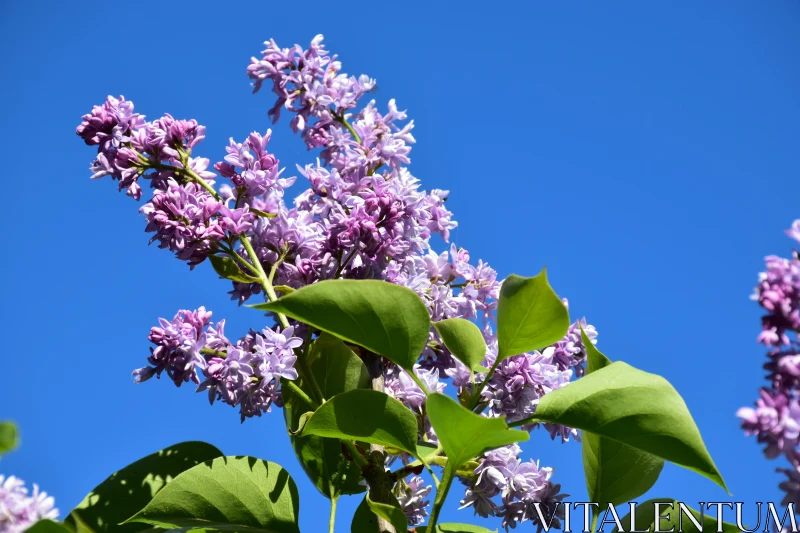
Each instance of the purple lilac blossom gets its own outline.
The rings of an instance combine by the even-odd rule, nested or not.
[[[397,495],[397,499],[407,518],[409,527],[413,527],[421,524],[428,515],[428,508],[431,502],[426,499],[429,495],[432,489],[432,485],[426,485],[424,479],[418,476],[414,476],[400,485]]]
[[[43,519],[56,520],[59,514],[58,509],[54,508],[54,499],[48,496],[45,492],[41,492],[36,484],[33,485],[33,490],[30,494],[23,481],[13,476],[6,477],[0,474],[0,532],[7,533],[21,533],[29,528],[38,521]]]
[[[789,259],[771,255],[765,258],[765,271],[759,274],[759,278],[752,298],[767,312],[762,317],[762,330],[756,340],[769,348],[764,368],[767,372],[768,386],[762,387],[754,407],[742,407],[737,412],[743,430],[747,436],[755,435],[759,443],[764,445],[764,455],[771,459],[784,455],[792,468],[777,470],[789,476],[787,480],[779,484],[779,488],[785,492],[784,505],[790,502],[800,503],[800,457],[798,450],[800,435],[800,406],[798,392],[800,385],[800,345],[797,334],[800,329],[800,259],[795,251]],[[800,240],[800,220],[795,220],[786,234],[796,240]]]
[[[294,349],[302,346],[302,339],[295,336],[293,326],[283,330],[266,328],[257,333],[251,332],[233,345],[224,335],[225,320],[214,324],[210,320],[212,314],[202,307],[194,311],[180,310],[171,321],[159,318],[159,326],[151,329],[149,340],[156,345],[147,361],[151,365],[132,372],[135,382],[140,383],[165,372],[178,387],[190,380],[198,385],[197,391],[208,391],[210,404],[218,399],[240,409],[241,420],[270,411],[273,404],[281,406],[280,379],[294,380],[299,376],[293,366],[296,360]]]
[[[487,452],[480,460],[473,479],[461,479],[467,486],[465,496],[461,503],[461,508],[473,507],[474,513],[482,517],[495,516],[503,517],[503,527],[515,528],[516,524],[528,521],[539,522],[532,503],[541,502],[544,516],[548,519],[557,508],[563,513],[563,507],[556,504],[568,495],[558,493],[561,486],[551,483],[552,468],[541,467],[532,460],[524,462],[519,459],[520,447],[515,444]],[[565,517],[561,514],[557,514],[553,524],[560,528],[559,520]]]

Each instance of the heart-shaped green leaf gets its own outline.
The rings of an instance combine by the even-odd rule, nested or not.
[[[527,278],[512,274],[503,281],[500,292],[497,311],[498,361],[523,353],[549,346],[560,340],[566,333],[570,324],[568,311],[548,283],[545,269],[539,275]]]
[[[427,342],[430,329],[430,318],[426,307],[418,295],[407,288],[380,280],[328,280],[306,286],[283,296],[275,301],[251,306],[257,309],[281,313],[335,336],[384,356],[408,371],[413,371],[413,366]]]
[[[487,347],[483,335],[478,327],[473,323],[462,318],[452,318],[433,323],[440,335],[446,347],[457,359],[463,363],[473,372],[479,368],[486,355]]]
[[[608,438],[584,431],[582,437],[582,455],[589,501],[599,503],[599,509],[606,509],[609,502],[615,505],[633,500],[646,492],[654,485],[664,465],[663,459]],[[587,353],[586,375],[611,364],[610,360],[596,348],[581,328],[582,341]]]
[[[125,467],[112,475],[92,490],[64,521],[66,526],[75,531],[80,530],[80,525],[98,533],[109,531],[128,533],[148,529],[144,524],[133,523],[118,525],[149,503],[170,481],[183,472],[199,464],[223,455],[217,448],[204,442],[190,441],[174,445],[147,456]]]
[[[342,446],[339,440],[310,435],[306,436],[291,435],[290,439],[294,450],[305,472],[321,493],[329,498],[345,494],[357,494],[365,491],[366,487],[360,484],[360,468],[342,454]],[[309,353],[309,367],[326,400],[337,394],[358,388],[369,388],[370,380],[364,363],[340,340],[328,334],[323,334],[313,344]],[[284,387],[282,391],[284,402],[284,416],[289,431],[297,430],[300,423],[300,417],[310,409],[305,402],[294,396],[288,387]],[[308,394],[312,395],[311,389],[300,380],[294,382]]]
[[[209,259],[216,273],[222,278],[243,283],[258,283],[258,279],[244,273],[232,258],[225,256],[210,255]]]
[[[180,474],[155,496],[146,507],[129,519],[129,522],[142,522],[168,529],[183,528],[200,528],[268,533],[298,533],[299,498],[296,486],[286,470],[276,464],[251,457],[234,457],[230,456],[215,459],[198,465]]]
[[[356,389],[337,395],[317,409],[307,421],[301,432],[301,436],[314,435],[325,437],[356,440],[400,449],[414,455],[416,451],[417,431],[417,422],[413,413],[400,402],[384,393],[371,390]]]
[[[18,434],[16,426],[13,422],[5,421],[0,423],[0,456],[15,449],[18,445]]]
[[[674,531],[685,533],[717,532],[718,521],[706,511],[703,516],[697,511],[687,506],[682,510],[678,501],[666,498],[655,498],[635,506],[634,526],[636,531],[667,531],[674,527]],[[632,531],[631,522],[631,513],[621,518],[621,523],[625,532]],[[723,522],[722,527],[723,533],[740,533],[739,528],[735,525]],[[656,503],[660,503],[659,509],[660,525],[656,524]],[[612,533],[619,533],[619,528],[615,527]],[[688,515],[689,513],[694,517],[694,522]],[[702,528],[697,528],[698,523]]]
[[[480,416],[470,411],[451,398],[440,393],[429,395],[427,401],[427,410],[430,421],[448,458],[448,466],[452,465],[454,471],[468,460],[488,450],[511,444],[515,442],[527,441],[530,437],[527,432],[508,428],[504,418],[488,418]]]
[[[615,362],[541,398],[533,417],[513,424],[518,425],[534,421],[554,423],[576,428],[599,435],[673,462],[703,475],[727,490],[723,480],[706,449],[699,431],[684,401],[673,387],[662,377],[639,370],[623,362]]]

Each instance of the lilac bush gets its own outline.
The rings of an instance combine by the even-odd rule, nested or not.
[[[272,39],[246,69],[255,90],[270,89],[278,96],[268,114],[276,124],[283,112],[289,113],[291,130],[301,135],[309,150],[320,149],[315,162],[296,167],[307,187],[288,204],[284,193],[297,179],[285,176],[278,158],[267,149],[273,131],[252,132],[240,143],[231,138],[224,157],[209,170],[209,159],[194,155],[206,129],[194,120],[178,120],[169,115],[150,121],[135,111],[132,101],[111,96],[84,117],[76,132],[89,145],[98,147],[92,178],[110,176],[126,194],[140,201],[146,179],[153,193],[140,209],[151,239],[193,268],[211,257],[226,257],[252,277],[263,267],[273,285],[296,289],[328,278],[380,279],[410,288],[424,300],[433,321],[456,317],[481,321],[488,349],[483,366],[492,367],[498,350],[492,319],[501,283],[495,270],[482,260],[472,264],[468,251],[453,244],[441,254],[432,249],[431,236],[438,235],[446,242],[457,225],[445,203],[450,191],[434,189],[426,193],[409,170],[413,123],[392,99],[383,113],[374,100],[363,102],[375,85],[374,79],[345,75],[341,63],[324,48],[321,34],[305,50],[298,45],[281,49]],[[281,406],[280,379],[296,380],[294,349],[302,349],[303,339],[292,335],[297,324],[272,325],[232,343],[224,335],[224,319],[214,326],[206,309],[192,311],[180,310],[171,321],[161,318],[148,337],[154,345],[146,367],[133,371],[136,383],[166,374],[178,386],[191,381],[213,401],[218,400],[239,408],[242,420]],[[464,366],[449,353],[434,329],[414,371],[429,391],[439,392],[451,381],[459,395],[469,395],[479,386],[486,416],[521,420],[532,415],[541,396],[566,385],[574,375],[582,375],[586,354],[580,338],[581,324],[594,343],[598,333],[582,319],[555,346],[506,359],[484,386],[487,372],[478,372],[473,383],[465,379]],[[551,491],[550,469],[535,482],[515,490],[515,497],[496,506],[475,507],[476,514],[503,516],[505,525],[530,520],[530,514],[512,506]],[[415,412],[425,428],[425,394],[404,370],[390,363],[384,369],[385,390]],[[243,276],[232,281],[231,297],[241,305],[265,289],[255,278],[249,282]],[[422,496],[400,498],[411,524],[419,524],[426,513]],[[547,425],[551,436],[566,441],[578,435],[575,430]],[[425,493],[420,477],[408,482],[415,494]],[[512,470],[491,470],[506,477],[504,483],[511,483]],[[436,444],[434,433],[421,435]]]
[[[800,331],[800,257],[795,250],[789,259],[771,255],[765,258],[766,270],[759,274],[759,280],[752,297],[766,312],[762,319],[762,330],[756,340],[767,348],[767,360],[764,366],[768,383],[760,391],[754,407],[742,407],[737,413],[746,434],[750,436],[755,435],[759,443],[764,445],[764,455],[770,459],[785,457],[789,463],[789,468],[777,469],[788,477],[778,486],[784,493],[783,504],[794,503],[797,509],[800,504],[800,406],[798,400],[800,369],[800,341],[797,336]],[[800,220],[796,220],[785,233],[800,243]]]
[[[454,480],[464,485],[461,507],[483,517],[497,517],[507,531],[527,522],[540,529],[564,519],[563,494],[551,468],[521,457],[520,443],[541,428],[555,441],[581,441],[591,499],[618,504],[649,490],[667,459],[689,468],[726,487],[679,395],[664,379],[604,357],[596,348],[597,330],[584,319],[570,321],[566,302],[550,288],[545,271],[534,277],[509,276],[502,281],[490,265],[449,240],[457,223],[446,205],[449,190],[424,190],[409,170],[414,124],[392,98],[384,108],[370,98],[376,81],[343,73],[341,62],[324,48],[321,34],[307,47],[280,48],[273,40],[245,69],[255,92],[271,89],[276,98],[267,114],[275,124],[286,113],[292,131],[300,135],[313,156],[291,177],[269,146],[272,130],[231,138],[219,162],[197,155],[206,127],[168,114],[149,122],[126,98],[110,96],[84,116],[76,132],[98,154],[90,166],[93,179],[110,176],[140,207],[151,240],[193,269],[206,262],[229,283],[232,301],[267,313],[243,338],[229,340],[224,319],[213,321],[208,309],[179,310],[172,319],[160,318],[147,337],[152,345],[146,365],[132,372],[136,384],[166,375],[178,387],[186,385],[238,410],[241,422],[281,407],[292,447],[311,482],[331,503],[330,530],[334,531],[337,498],[367,492],[351,526],[357,533],[398,532],[413,527],[436,533],[442,507]],[[149,479],[154,464],[175,469],[172,481],[140,498],[118,498],[116,473],[95,489],[67,518],[72,531],[106,530],[109,524],[140,522],[164,529],[254,529],[298,533],[298,500],[295,482],[279,465],[251,457],[227,457],[207,443],[188,442],[155,453],[124,468],[124,479]],[[602,485],[620,469],[601,463],[609,454],[626,465],[650,465],[645,479]],[[598,389],[614,397],[605,402],[586,402]],[[271,511],[260,517],[243,498]],[[290,202],[285,193],[296,184],[301,189]],[[631,414],[617,407],[629,404],[640,411]],[[640,417],[670,422],[640,424]],[[607,379],[627,386],[606,387]]]

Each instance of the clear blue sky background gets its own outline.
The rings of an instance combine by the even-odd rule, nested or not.
[[[229,454],[250,454],[282,463],[293,473],[303,493],[301,525],[305,531],[320,531],[327,520],[327,502],[310,488],[290,451],[280,412],[241,424],[235,411],[163,380],[134,386],[129,372],[145,362],[149,326],[178,309],[206,305],[237,334],[260,324],[259,315],[228,302],[227,287],[206,265],[194,272],[148,242],[136,205],[107,181],[88,181],[91,152],[73,132],[81,116],[108,94],[123,94],[152,119],[165,112],[209,126],[200,152],[217,161],[228,138],[266,129],[270,94],[252,95],[243,69],[271,36],[285,47],[322,33],[349,73],[367,73],[379,81],[378,101],[394,97],[417,123],[412,170],[428,188],[451,189],[450,206],[461,224],[453,239],[501,273],[535,274],[546,264],[556,291],[570,299],[573,315],[585,315],[600,330],[599,347],[611,357],[666,376],[685,398],[736,501],[779,500],[777,462],[766,462],[754,440],[743,437],[733,413],[751,402],[762,382],[763,351],[755,342],[761,313],[749,297],[765,254],[789,254],[793,243],[781,233],[800,213],[800,99],[800,3],[775,1],[559,3],[317,2],[53,2],[4,0],[0,5],[0,61],[5,194],[0,319],[5,331],[0,418],[14,418],[22,427],[23,447],[0,462],[0,472],[20,476],[54,494],[64,514],[110,472],[146,454],[181,440],[205,439]],[[524,446],[526,454],[556,468],[556,478],[576,501],[585,498],[579,444],[557,445],[540,433]],[[688,501],[729,499],[718,487],[690,472],[668,465],[650,496],[669,496]],[[289,169],[312,158],[284,120],[276,126],[271,147]],[[444,518],[471,520],[471,511],[456,512],[458,494],[453,493]],[[338,528],[347,532],[356,497],[343,503]]]

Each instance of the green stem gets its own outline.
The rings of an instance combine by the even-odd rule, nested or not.
[[[344,114],[340,116],[337,116],[337,121],[345,127],[351,134],[357,143],[361,145],[361,139],[350,123],[344,118]]]
[[[223,359],[227,358],[227,354],[224,352],[205,347],[200,350],[201,354],[205,355],[209,355],[213,357],[217,357]]]
[[[508,422],[508,426],[513,428],[514,427],[519,427],[525,425],[544,421],[539,419],[534,415],[533,416],[520,420],[512,422]]]
[[[471,399],[470,406],[470,410],[475,409],[480,399],[483,390],[493,375],[496,370],[498,366],[500,361],[499,356],[495,361],[487,374],[484,379],[475,391]]]
[[[288,380],[283,380],[282,386],[292,391],[292,393],[304,401],[312,410],[316,410],[319,406],[319,404],[310,398],[294,381]]]
[[[258,272],[258,277],[261,284],[270,301],[276,301],[278,298],[270,281],[248,238],[242,233],[239,238],[246,250],[250,260],[256,268]],[[276,313],[279,321],[284,329],[290,327],[286,316],[280,313]]]
[[[341,262],[334,275],[334,278],[338,278],[354,256],[358,247],[354,247],[353,249],[344,261]]]
[[[407,373],[417,385],[423,392],[426,396],[430,394],[428,390],[424,384],[416,374],[412,371],[407,371]]]
[[[354,443],[348,440],[343,440],[339,441],[344,444],[350,454],[355,462],[359,467],[363,467],[369,465],[367,460],[356,447]]]
[[[596,527],[598,519],[598,515],[597,513],[593,513],[593,516],[591,524],[591,533],[595,533],[596,531]]]
[[[329,528],[329,533],[334,533],[335,529],[335,519],[336,515],[337,503],[338,498],[333,496],[332,495],[330,499],[331,503],[330,509]]]
[[[446,499],[446,497],[452,483],[455,473],[451,471],[451,467],[449,465],[445,469],[441,483],[439,484],[426,531],[435,532],[436,530],[436,524],[442,507]]]

